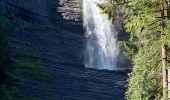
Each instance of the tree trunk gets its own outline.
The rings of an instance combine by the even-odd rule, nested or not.
[[[170,68],[167,68],[168,74],[168,100],[170,99]],[[167,18],[170,19],[170,0],[167,0]],[[169,51],[168,50],[168,52],[169,52]]]
[[[167,88],[167,78],[166,75],[167,77],[166,66],[166,55],[165,51],[166,53],[165,49],[165,45],[162,45],[162,67],[163,81],[163,87],[164,89]]]
[[[166,63],[166,48],[164,42],[162,45],[161,52],[162,56],[161,54],[162,58],[162,71],[163,81],[162,79],[163,83],[163,98],[167,98],[167,84],[168,86],[167,82],[167,78]],[[160,7],[161,13],[161,37],[163,37],[164,33],[164,21],[165,17],[163,16],[165,16],[164,11],[164,5],[163,0],[161,0],[161,9]]]

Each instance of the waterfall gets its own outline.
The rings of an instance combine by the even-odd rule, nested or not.
[[[116,43],[116,36],[117,32],[115,31],[113,26],[109,20],[108,21],[108,17],[106,14],[102,14],[100,9],[97,5],[96,3],[100,3],[98,4],[105,2],[105,0],[84,0],[83,3],[83,22],[85,30],[86,40],[85,60],[85,67],[98,69],[102,69],[113,70],[117,69],[116,67],[119,53],[119,49]]]

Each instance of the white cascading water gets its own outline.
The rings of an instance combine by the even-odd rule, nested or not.
[[[85,60],[85,67],[98,69],[102,69],[113,70],[117,69],[116,67],[119,53],[119,49],[116,43],[116,35],[117,33],[114,29],[111,23],[108,19],[108,17],[106,14],[102,14],[100,9],[97,5],[96,3],[103,3],[107,0],[84,0],[83,3],[83,19],[84,27],[86,31],[86,35],[87,41],[86,41]]]

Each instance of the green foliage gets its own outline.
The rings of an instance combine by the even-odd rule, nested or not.
[[[165,27],[166,25],[165,30],[163,40],[165,43],[166,44],[167,44],[169,48],[170,46],[170,33],[169,35],[170,31],[170,20],[166,20],[165,23]]]
[[[30,51],[32,51],[34,50],[32,50],[29,48],[23,46],[21,47],[17,47],[16,51],[19,51],[17,59],[15,59],[17,58],[13,59],[13,61],[17,67],[16,69],[15,67],[15,77],[16,75],[19,79],[24,77],[27,78],[29,77],[33,79],[34,80],[40,81],[42,82],[46,81],[44,82],[51,80],[52,77],[49,75],[48,74],[42,67],[43,66],[42,63],[42,58],[40,58],[40,55],[36,52],[34,51],[34,53]]]
[[[116,10],[116,6],[113,6],[112,3],[108,2],[110,3],[100,4],[97,5],[102,9],[102,13],[103,13],[107,14],[109,19],[110,19],[114,18],[111,16],[115,16]]]
[[[12,96],[17,94],[14,93],[14,90],[15,92],[14,85],[16,85],[10,82],[13,82],[14,78],[11,78],[12,76],[10,72],[13,70],[11,68],[10,70],[7,68],[11,67],[10,64],[11,60],[10,62],[9,55],[9,33],[7,31],[8,19],[4,16],[1,14],[0,15],[0,21],[1,19],[0,24],[0,81],[1,79],[0,84],[0,99],[3,100],[16,100],[16,98]]]
[[[108,19],[112,21],[115,21],[119,19],[120,15],[119,16],[118,11],[119,13],[125,11],[127,6],[127,0],[125,3],[125,0],[109,0],[106,2],[101,4],[97,3],[98,7],[102,10],[102,13],[104,13],[108,15]],[[125,17],[123,16],[122,16],[123,18]]]
[[[164,43],[165,42],[166,45],[167,43],[167,47],[170,47],[170,33],[169,35],[170,31],[170,20],[166,20],[165,23],[166,21],[165,25],[166,27],[165,28],[165,32],[163,38]],[[170,68],[170,48],[167,53],[167,67]]]
[[[133,67],[132,71],[129,75],[128,86],[128,88],[126,92],[126,99],[129,100],[159,100],[163,99],[162,95],[163,91],[162,86],[161,62],[161,45],[164,44],[168,44],[170,47],[170,22],[169,20],[165,20],[165,28],[163,34],[165,35],[161,36],[161,29],[160,25],[161,25],[160,19],[156,18],[160,16],[160,12],[155,12],[159,10],[160,10],[160,0],[132,0],[125,6],[126,8],[124,14],[125,18],[124,25],[125,30],[130,33],[130,37],[128,41],[120,41],[120,44],[124,50],[125,55],[131,59],[132,59],[133,63]],[[166,8],[166,4],[165,0],[163,0],[163,3]],[[104,12],[111,11],[106,9],[107,11]],[[110,5],[109,3],[108,8]],[[115,10],[114,8],[113,11]]]
[[[17,85],[19,84],[20,80],[26,78],[33,79],[37,81],[41,81],[42,82],[47,81],[51,78],[45,71],[42,67],[42,63],[41,59],[37,53],[35,54],[31,53],[29,49],[30,48],[23,47],[23,46],[16,49],[18,55],[17,59],[16,57],[11,55],[12,53],[10,49],[10,35],[7,28],[9,20],[3,15],[0,13],[0,54],[0,100],[23,100],[26,98],[22,96],[20,96],[19,91]],[[21,49],[24,48],[26,49]],[[29,100],[31,100],[30,98]]]
[[[16,93],[18,93],[17,89],[18,90],[16,87],[7,85],[1,85],[0,88],[0,100],[22,100],[18,98],[20,98],[20,96]]]
[[[132,72],[129,77],[130,77],[128,82],[128,89],[126,93],[126,98],[129,100],[152,100],[157,99],[155,100],[160,100],[162,95],[162,88],[161,81],[162,77],[160,71],[161,67],[160,66],[161,57],[160,56],[160,42],[155,42],[153,45],[145,47],[140,48],[138,52],[133,58],[133,68]]]
[[[127,19],[126,17],[125,23],[125,27],[127,31],[131,33],[131,38],[128,40],[132,43],[132,46],[137,47],[138,51],[134,53],[132,51],[133,58],[132,56],[133,64],[133,69],[130,75],[128,82],[128,88],[126,94],[126,99],[131,100],[160,100],[162,97],[162,76],[160,72],[161,70],[161,54],[160,56],[161,50],[161,46],[164,41],[161,37],[160,27],[160,23],[159,19],[155,18],[159,15],[159,13],[154,11],[158,10],[159,0],[135,0],[128,4],[129,10],[130,8],[130,13],[126,13]]]

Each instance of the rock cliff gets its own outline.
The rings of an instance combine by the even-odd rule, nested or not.
[[[77,21],[82,20],[82,5],[81,0],[60,0],[59,4],[60,4],[61,7],[58,7],[58,11],[63,13],[62,14],[62,15],[64,19],[69,20],[73,20]]]
[[[16,46],[26,46],[32,49],[32,52],[38,52],[42,59],[45,71],[46,70],[53,76],[52,80],[44,83],[35,81],[30,79],[24,79],[20,85],[22,95],[27,96],[34,97],[40,100],[124,100],[125,87],[127,76],[127,71],[115,71],[97,70],[84,68],[83,64],[84,48],[84,42],[85,40],[83,32],[80,10],[78,10],[80,4],[76,4],[72,0],[68,1],[48,0],[1,0],[1,9],[6,12],[10,19],[10,27],[11,37],[12,39],[11,44]],[[29,23],[29,27],[25,28],[20,28],[18,20],[22,20],[21,19]],[[70,7],[72,8],[74,3],[76,5],[76,9],[71,13]],[[59,8],[62,13],[58,11],[57,7],[61,7],[62,4],[65,8]],[[63,13],[64,17],[72,20],[64,20],[62,14]],[[66,13],[69,12],[70,14]]]

